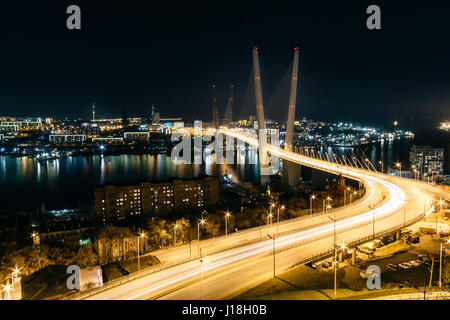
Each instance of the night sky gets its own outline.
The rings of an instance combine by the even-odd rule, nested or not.
[[[290,1],[252,2],[212,1],[207,2],[187,1],[179,3],[171,1],[113,1],[109,2],[87,1],[18,1],[11,4],[2,4],[0,23],[1,37],[0,64],[0,115],[23,116],[90,117],[90,104],[96,102],[98,117],[120,117],[123,109],[131,116],[148,116],[153,102],[163,117],[180,116],[187,120],[199,119],[210,120],[212,116],[210,86],[215,82],[221,118],[225,108],[229,85],[233,83],[236,87],[234,118],[254,113],[253,87],[249,82],[252,66],[251,49],[255,44],[259,47],[266,117],[284,120],[287,116],[288,74],[292,59],[294,46],[300,46],[300,66],[297,117],[305,116],[323,120],[357,121],[361,123],[388,126],[397,118],[405,127],[426,123],[437,125],[440,120],[450,119],[450,29],[449,8],[444,2],[424,1]],[[367,30],[365,9],[372,3],[381,6],[381,30]],[[67,30],[66,25],[66,7],[74,3],[81,7],[81,30]]]

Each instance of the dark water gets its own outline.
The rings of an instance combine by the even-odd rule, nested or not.
[[[5,156],[0,156],[0,184],[1,188],[0,199],[1,205],[0,212],[7,212],[21,210],[33,210],[45,203],[45,209],[54,209],[79,208],[88,209],[94,205],[94,186],[106,184],[131,184],[143,181],[159,181],[169,179],[173,177],[186,178],[195,177],[201,174],[205,174],[219,177],[225,174],[232,174],[235,181],[259,181],[259,166],[248,164],[249,157],[257,158],[257,152],[248,151],[246,157],[246,164],[230,166],[213,163],[209,161],[201,165],[173,163],[169,155],[124,155],[103,157],[99,156],[78,156],[46,162],[39,162],[34,159],[24,157],[20,158],[12,158]]]
[[[38,163],[35,159],[0,157],[0,212],[4,212],[34,210],[44,203],[47,209],[84,208],[91,208],[94,204],[94,186],[106,184],[133,184],[141,181],[156,180],[164,180],[173,177],[186,178],[206,174],[219,177],[226,173],[231,173],[234,180],[260,183],[259,166],[250,164],[248,160],[252,158],[257,162],[257,152],[247,151],[245,165],[233,165],[217,164],[210,162],[200,165],[176,164],[167,155],[125,155],[104,157],[96,156],[89,157],[80,156],[43,163]],[[402,139],[364,147],[358,152],[363,152],[376,166],[379,171],[378,161],[383,161],[385,167],[392,166],[394,162],[401,161],[403,165],[408,166],[409,150],[413,144],[424,144],[446,148],[448,164],[448,152],[450,148],[450,135],[439,132],[417,135],[412,139]],[[340,153],[351,152],[351,149],[337,148]]]

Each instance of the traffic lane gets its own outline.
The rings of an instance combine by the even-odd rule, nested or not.
[[[265,235],[270,228],[266,225],[261,227],[253,228],[254,230],[240,234],[229,234],[228,237],[222,237],[200,241],[200,245],[203,253],[210,254],[215,251],[223,250],[242,245],[248,242],[256,240],[263,240],[267,238]],[[374,196],[361,203],[357,204],[353,207],[340,207],[329,212],[329,214],[336,215],[336,219],[343,219],[367,211],[367,204],[368,200],[379,205],[383,204],[389,199],[385,197],[387,191],[383,186],[379,186],[374,193]],[[166,251],[154,252],[150,254],[157,256],[162,263],[169,263],[198,256],[198,243],[170,249],[166,249]],[[290,222],[283,221],[278,228],[280,233],[296,231],[308,228],[319,226],[330,222],[326,214],[321,214],[310,217],[306,216],[298,220]],[[276,223],[273,223],[272,228],[276,228]]]
[[[246,290],[258,283],[271,278],[273,275],[273,258],[269,253],[264,257],[243,263],[236,263],[235,268],[231,271],[222,274],[218,273],[211,277],[204,276],[204,287],[208,288],[204,297],[206,299],[222,299]],[[277,273],[291,266],[301,259],[309,256],[317,252],[319,248],[325,250],[333,247],[334,237],[332,236],[298,247],[287,250],[276,254]],[[165,299],[199,299],[198,292],[199,284],[193,284],[160,298]],[[359,234],[363,236],[371,231],[372,226],[368,224],[353,230],[349,230],[338,235],[337,240],[338,245],[350,241],[357,240]],[[384,218],[380,223],[380,227],[389,228],[392,220],[386,221]],[[397,221],[400,222],[402,217],[401,214],[397,213]]]
[[[142,291],[138,288],[137,288],[138,286],[134,287],[133,286],[133,290],[137,291],[135,292]],[[124,285],[124,287],[125,287],[123,292],[126,292],[127,289],[125,288],[128,286]],[[355,231],[353,231],[351,232],[352,236],[355,234]],[[317,245],[316,247],[315,245],[313,250],[317,250]],[[384,223],[381,220],[380,224]],[[388,224],[388,226],[390,222],[391,224],[391,221],[389,221]],[[370,223],[368,227],[369,229],[370,227]],[[317,244],[317,240],[316,242],[313,244]],[[380,225],[380,229],[382,226],[383,225]],[[180,274],[176,275],[179,276],[179,275]],[[120,296],[123,297],[123,295]],[[367,229],[366,231],[368,231]],[[304,252],[306,252],[305,250]],[[311,254],[310,252],[309,254]],[[270,248],[269,249],[270,251]]]

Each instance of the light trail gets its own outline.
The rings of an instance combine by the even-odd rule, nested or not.
[[[409,191],[418,195],[421,188],[416,184],[406,180],[392,179],[386,175],[367,171],[342,165],[334,164],[318,159],[313,159],[267,145],[267,149],[271,154],[290,161],[334,173],[340,173],[365,183],[369,194],[364,202],[370,202],[377,190],[384,188],[386,192],[386,200],[379,206],[369,211],[365,210],[361,213],[336,221],[336,231],[340,234],[347,234],[347,240],[357,240],[356,233],[361,239],[364,235],[371,234],[369,227],[375,219],[380,222],[382,231],[387,230],[400,218],[400,208],[406,205],[406,189],[413,188]],[[113,298],[138,299],[149,298],[149,296],[163,296],[170,292],[180,292],[180,286],[188,281],[195,282],[200,281],[196,278],[202,272],[218,270],[223,267],[239,268],[242,263],[234,264],[233,263],[271,252],[273,248],[273,240],[264,240],[259,242],[221,251],[208,256],[209,263],[204,267],[196,260],[151,274],[96,294],[91,298],[109,299]],[[275,243],[276,249],[298,244],[305,245],[309,252],[326,249],[330,247],[327,242],[334,229],[334,222],[328,222],[317,226],[278,237]],[[425,197],[424,208],[419,210],[419,201],[415,201],[414,206],[413,217],[421,215],[424,211],[426,215],[430,214],[434,208],[426,205],[433,199]],[[254,146],[258,146],[258,140],[229,131],[220,130],[224,133],[231,135]],[[218,283],[217,285],[227,287],[227,283]],[[349,231],[355,229],[355,236]],[[312,248],[309,244],[314,244]],[[190,289],[186,289],[188,293]]]

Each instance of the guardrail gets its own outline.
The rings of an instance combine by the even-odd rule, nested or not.
[[[413,225],[424,218],[426,214],[426,211],[420,215],[404,223],[376,233],[369,236],[363,237],[346,244],[347,247],[353,247],[367,242],[374,239],[385,236],[405,228],[407,226]],[[319,253],[309,257],[304,258],[292,265],[295,266],[311,262],[319,261],[327,258],[334,255],[334,248],[330,248],[332,249],[325,250]],[[302,245],[305,243],[300,243],[298,244],[294,244],[287,247],[283,247],[278,251],[282,251],[298,246]],[[431,205],[429,209],[431,209]]]

